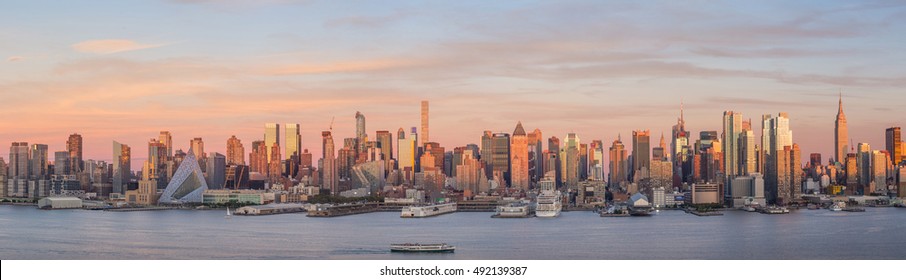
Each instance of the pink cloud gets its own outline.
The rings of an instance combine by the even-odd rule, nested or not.
[[[85,53],[102,54],[108,54],[131,51],[145,49],[160,47],[166,44],[145,44],[136,42],[131,40],[119,39],[106,39],[104,40],[90,40],[77,43],[72,45],[72,48],[76,51]]]

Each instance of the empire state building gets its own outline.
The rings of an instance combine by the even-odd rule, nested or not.
[[[835,128],[835,140],[834,144],[835,150],[835,155],[834,159],[838,162],[843,162],[843,160],[846,156],[848,147],[848,132],[846,119],[845,115],[843,111],[842,100],[842,93],[841,91],[839,102],[838,112],[836,117]]]

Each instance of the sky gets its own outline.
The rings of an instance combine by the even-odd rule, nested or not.
[[[789,113],[795,142],[801,145],[804,160],[810,152],[832,158],[834,125],[838,96],[842,92],[851,139],[884,150],[884,128],[906,124],[906,3],[898,1],[319,1],[266,0],[64,1],[4,1],[0,21],[0,145],[21,142],[49,144],[50,152],[64,150],[69,133],[82,134],[86,159],[111,160],[113,140],[130,145],[136,169],[147,157],[147,142],[162,130],[171,130],[176,149],[188,150],[190,138],[203,137],[206,151],[225,153],[226,139],[235,134],[250,153],[252,141],[263,139],[264,123],[298,123],[302,125],[303,147],[320,156],[320,132],[332,126],[336,142],[354,135],[356,110],[366,115],[368,133],[419,126],[420,100],[430,101],[430,138],[448,149],[478,142],[483,130],[512,133],[518,120],[530,131],[539,128],[545,138],[576,132],[583,143],[601,139],[607,146],[621,134],[629,149],[631,130],[651,129],[654,144],[663,132],[668,139],[683,102],[687,127],[694,135],[703,130],[721,130],[722,111],[734,110],[755,121],[758,138],[761,114]]]

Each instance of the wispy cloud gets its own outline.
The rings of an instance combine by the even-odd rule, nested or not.
[[[72,48],[76,51],[85,53],[102,54],[109,54],[123,52],[160,47],[167,44],[149,44],[139,43],[131,40],[119,39],[105,39],[103,40],[90,40],[77,43],[72,45]]]
[[[20,56],[11,56],[7,58],[7,62],[15,62],[22,61],[26,60],[26,57]]]
[[[388,15],[374,16],[364,16],[360,15],[337,18],[329,20],[324,23],[324,27],[341,27],[345,26],[360,27],[381,27],[396,22],[405,18],[411,14],[403,12],[396,12]]]

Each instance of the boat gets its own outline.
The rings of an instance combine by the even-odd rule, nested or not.
[[[562,209],[562,203],[560,200],[561,195],[560,191],[548,190],[544,190],[538,195],[536,203],[535,212],[536,217],[550,218],[559,216]]]
[[[838,202],[833,204],[828,207],[828,210],[836,212],[838,211],[842,211],[846,206],[846,203],[844,202]]]
[[[746,205],[745,207],[741,208],[743,210],[747,212],[756,212],[757,209],[754,207],[750,205]]]
[[[232,213],[229,208],[228,206],[226,210],[226,214],[225,218],[230,218],[232,217]]]
[[[429,217],[449,213],[455,212],[457,209],[457,203],[445,203],[443,204],[439,204],[418,206],[414,206],[404,207],[401,212],[401,218],[416,218]]]
[[[648,217],[652,215],[648,209],[634,209],[630,211],[630,216],[644,217]]]
[[[528,203],[522,202],[516,202],[503,206],[497,206],[495,215],[491,217],[498,218],[524,218],[533,216],[535,211],[534,205]]]
[[[402,252],[425,253],[451,253],[455,251],[455,247],[445,243],[435,244],[404,243],[402,244],[391,244],[390,248],[392,252]]]

